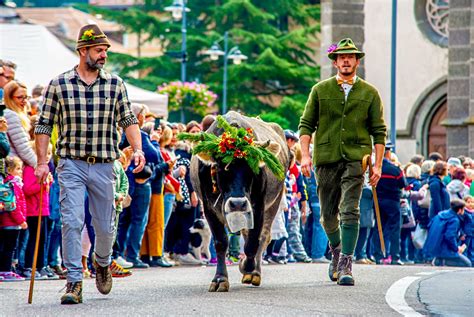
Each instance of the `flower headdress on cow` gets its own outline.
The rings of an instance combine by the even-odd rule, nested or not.
[[[264,142],[255,142],[252,128],[247,129],[234,127],[226,121],[220,114],[217,118],[218,127],[224,130],[221,136],[217,136],[211,133],[203,132],[198,134],[182,133],[178,135],[178,140],[187,140],[196,144],[193,149],[193,154],[211,158],[216,161],[220,161],[224,164],[229,165],[236,159],[245,159],[249,166],[255,174],[259,174],[263,162],[277,178],[281,180],[285,179],[285,173],[282,165],[270,148],[272,145],[270,141]]]

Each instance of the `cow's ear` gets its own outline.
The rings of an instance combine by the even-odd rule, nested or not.
[[[268,140],[266,141],[258,141],[254,142],[256,146],[262,147],[267,149],[269,151],[276,156],[278,156],[280,152],[281,148],[281,147],[278,143]]]
[[[264,142],[260,141],[255,142],[256,145],[262,147],[266,148],[269,151],[276,156],[278,156],[281,150],[281,146],[278,143],[274,142],[270,142],[269,140]],[[265,164],[262,160],[260,163],[259,161],[259,167],[261,167],[265,166]]]
[[[211,165],[215,163],[215,161],[212,157],[212,156],[207,153],[201,152],[197,154],[196,155],[200,161],[207,165]]]
[[[269,146],[267,148],[270,152],[276,156],[278,156],[281,150],[281,145],[275,142],[270,142]]]

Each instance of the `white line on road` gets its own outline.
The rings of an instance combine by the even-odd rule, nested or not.
[[[395,282],[388,290],[385,297],[386,301],[390,307],[399,313],[404,316],[424,316],[417,312],[409,306],[405,300],[405,294],[410,285],[415,281],[421,278],[421,276],[409,276],[401,279]]]

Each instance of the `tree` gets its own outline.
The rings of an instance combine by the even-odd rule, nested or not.
[[[291,113],[299,117],[304,106],[303,96],[307,96],[311,88],[319,77],[319,68],[312,55],[314,42],[319,29],[320,11],[319,5],[310,0],[198,0],[188,1],[187,6],[191,10],[187,15],[187,81],[194,81],[206,84],[220,96],[222,92],[223,60],[212,61],[202,52],[210,48],[215,41],[222,45],[222,34],[229,32],[229,48],[238,45],[243,54],[250,58],[240,65],[233,65],[229,60],[228,79],[228,101],[229,109],[238,110],[250,115],[266,113],[273,117],[283,114],[276,107],[282,99],[282,105],[298,111]],[[164,12],[164,7],[170,5],[172,1],[147,0],[144,5],[119,12],[88,6],[87,10],[102,14],[105,18],[119,22],[130,33],[140,34],[143,42],[159,38],[164,46],[164,55],[153,57],[136,57],[120,54],[110,54],[110,59],[122,77],[134,84],[152,90],[163,83],[179,80],[180,74],[180,63],[168,52],[179,52],[181,48],[181,23],[172,21]],[[294,120],[288,118],[288,113],[283,113],[291,128],[295,128]],[[136,71],[147,74],[140,78],[135,78]],[[221,108],[222,101],[220,97],[217,102]]]

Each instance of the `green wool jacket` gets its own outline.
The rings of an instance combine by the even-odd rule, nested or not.
[[[305,107],[304,113],[300,120],[299,131],[301,135],[311,135],[316,131],[315,135],[313,153],[313,163],[317,166],[337,162],[342,160],[353,161],[361,161],[363,156],[372,152],[372,136],[374,144],[385,144],[386,134],[386,126],[383,113],[383,104],[376,88],[358,77],[349,94],[346,101],[343,89],[338,84],[335,76],[318,83],[313,87]]]

